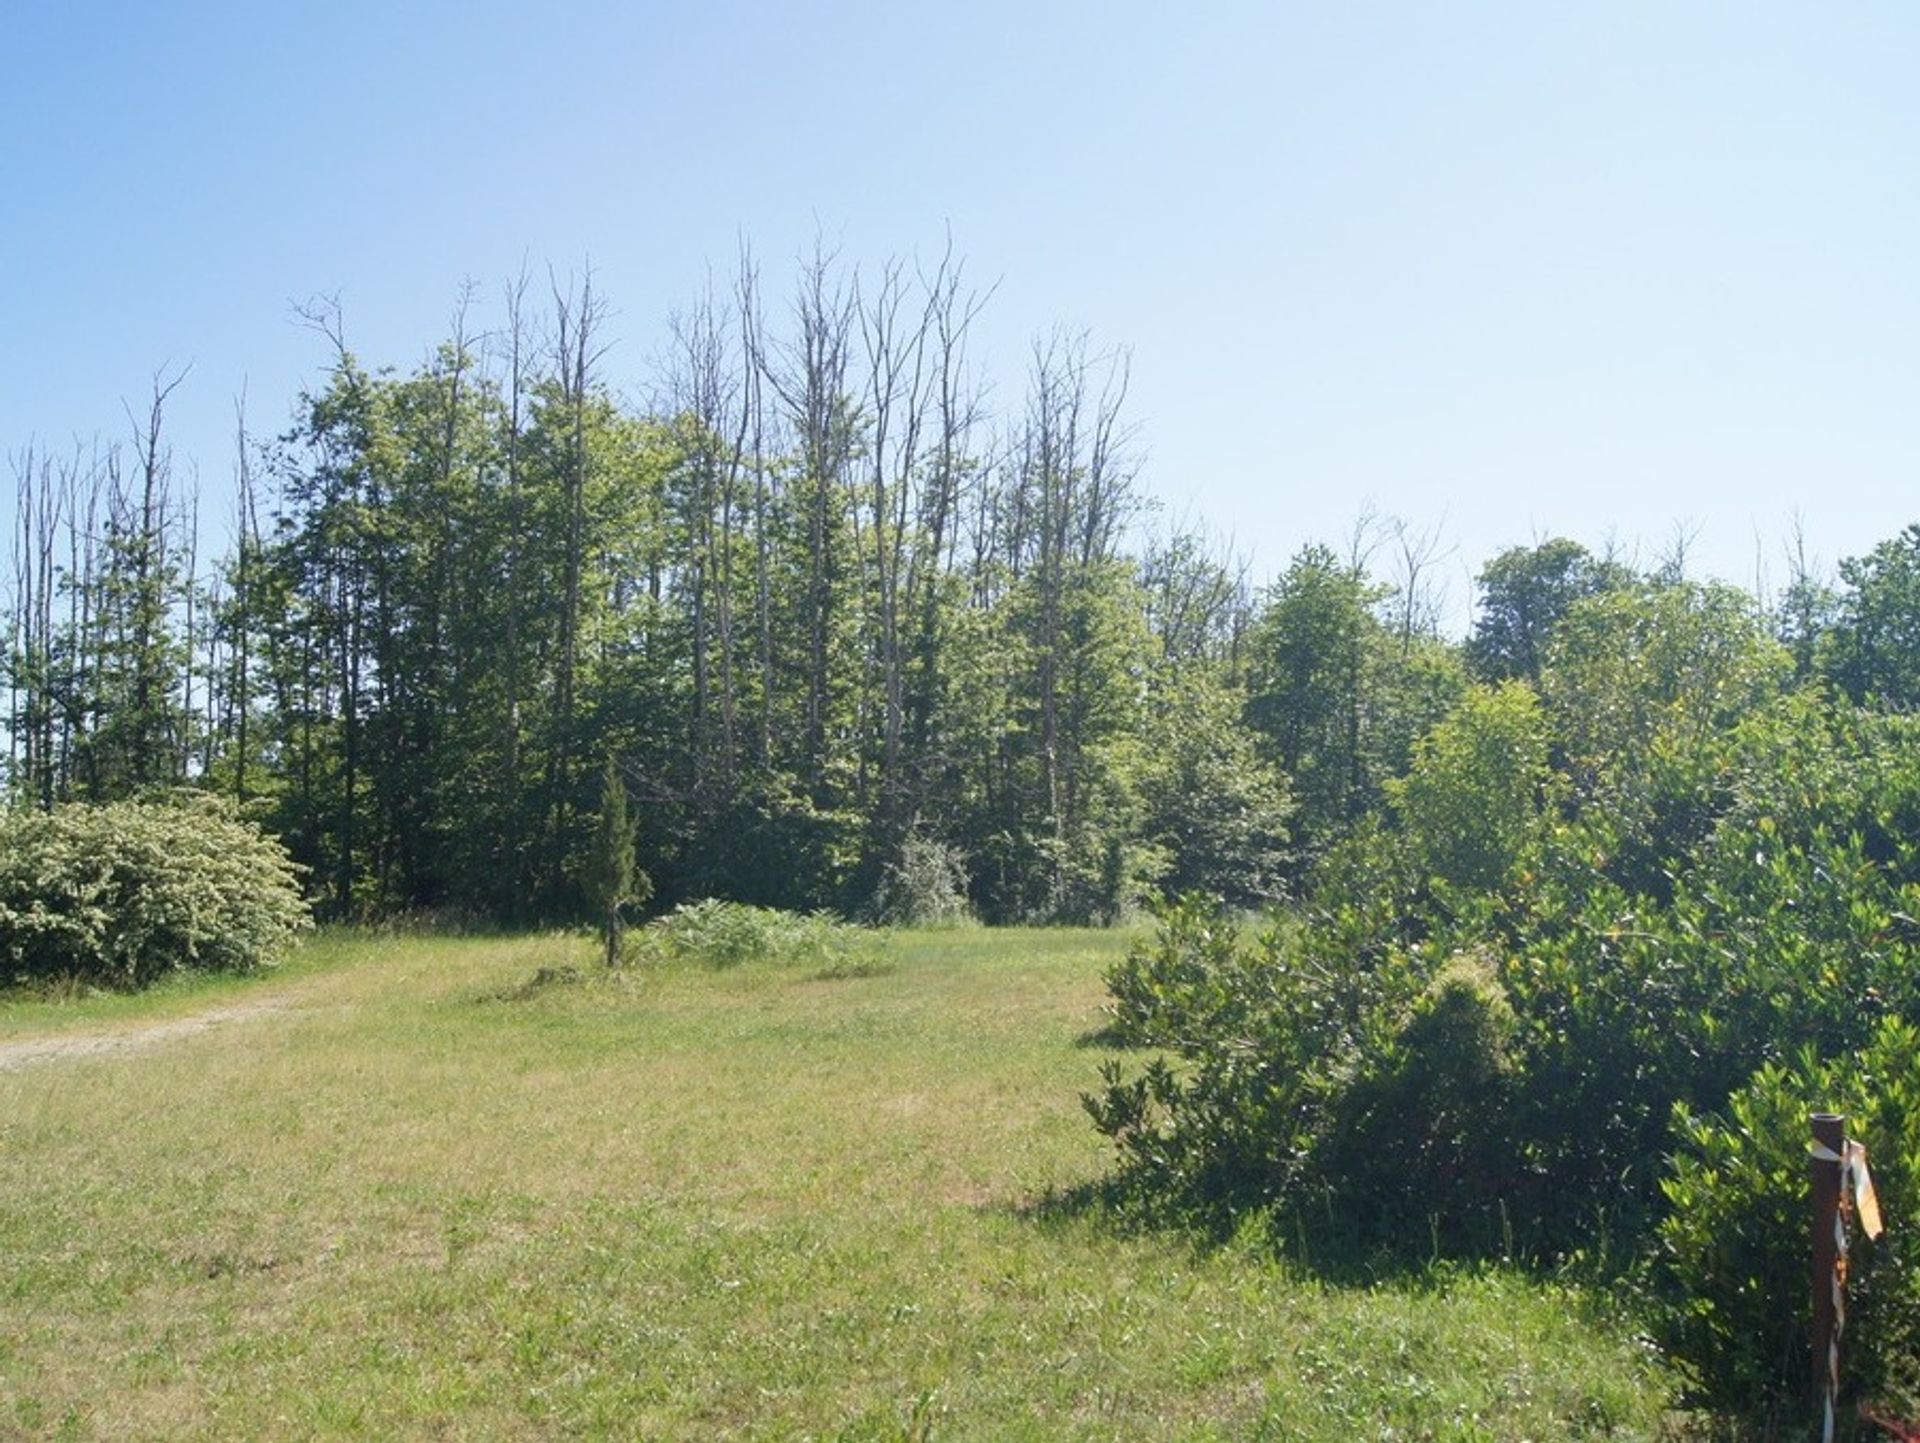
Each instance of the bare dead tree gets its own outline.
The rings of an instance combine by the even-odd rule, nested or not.
[[[1694,548],[1704,529],[1704,523],[1692,518],[1674,521],[1668,539],[1659,552],[1654,571],[1655,578],[1666,584],[1676,584],[1686,579],[1688,563]]]
[[[183,783],[191,772],[195,738],[193,734],[196,717],[194,687],[198,613],[200,598],[198,571],[199,545],[199,490],[196,476],[182,504],[181,518],[183,534],[180,594],[184,615],[181,674],[182,684],[179,733],[175,740],[175,780]]]
[[[878,669],[881,713],[880,803],[875,814],[886,846],[901,824],[904,809],[902,753],[906,711],[906,668],[902,635],[907,596],[911,522],[922,507],[916,504],[924,439],[934,398],[939,359],[933,347],[940,302],[938,291],[921,283],[910,292],[902,263],[893,260],[882,268],[878,282],[855,300],[865,360],[868,483],[871,514],[870,539],[878,636],[866,653]]]
[[[248,798],[248,770],[253,699],[251,690],[254,634],[260,619],[255,591],[262,549],[255,476],[252,467],[252,445],[247,422],[245,387],[234,402],[235,486],[234,530],[236,537],[233,608],[231,707],[235,753],[235,798],[243,804]]]
[[[168,617],[173,516],[172,457],[162,438],[166,402],[191,369],[184,368],[169,379],[163,371],[155,375],[145,416],[138,417],[128,408],[139,475],[138,513],[119,517],[123,537],[132,552],[132,596],[127,618],[132,666],[132,727],[125,752],[129,775],[137,786],[160,781],[163,763],[170,772],[178,749],[169,744]]]
[[[1350,527],[1347,540],[1347,565],[1350,574],[1356,578],[1366,575],[1380,547],[1391,535],[1392,519],[1382,515],[1370,497],[1363,502]]]
[[[75,498],[77,463],[61,463],[30,445],[12,460],[15,482],[15,527],[11,545],[12,581],[8,619],[9,773],[13,785],[43,808],[51,807],[60,788],[56,721],[61,689],[56,673],[55,599],[60,579],[56,558],[62,528],[71,522]]]
[[[1401,518],[1389,518],[1385,523],[1386,540],[1393,552],[1394,578],[1390,601],[1392,626],[1399,636],[1403,656],[1410,652],[1415,637],[1435,632],[1445,605],[1444,579],[1439,571],[1458,549],[1444,542],[1445,517],[1426,528],[1416,528]]]
[[[551,750],[549,754],[548,784],[551,801],[549,862],[552,883],[557,890],[563,881],[576,780],[576,715],[587,535],[587,500],[591,466],[587,427],[590,395],[597,383],[597,369],[608,348],[599,335],[606,316],[605,304],[594,294],[590,264],[579,282],[564,289],[550,276],[553,307],[555,372],[567,443],[559,480],[563,491],[562,587]]]
[[[962,263],[955,258],[950,235],[935,268],[919,275],[924,298],[931,436],[919,491],[903,599],[914,628],[905,708],[909,741],[921,773],[930,773],[936,762],[930,755],[942,657],[942,578],[955,565],[965,525],[964,507],[982,496],[993,459],[973,454],[984,407],[982,388],[968,366],[967,345],[971,328],[990,295],[965,290]],[[915,815],[923,806],[915,778],[916,793],[906,806]]]
[[[838,272],[837,257],[817,242],[812,258],[803,265],[792,307],[795,336],[762,353],[760,373],[781,406],[798,451],[806,541],[806,574],[803,605],[807,648],[803,752],[807,782],[817,795],[824,795],[829,769],[828,723],[833,685],[833,650],[846,558],[839,534],[845,522],[848,472],[861,419],[852,409],[847,380],[855,300]]]
[[[684,566],[692,639],[695,790],[704,793],[709,769],[730,780],[737,762],[737,716],[732,595],[736,516],[752,421],[746,394],[748,380],[741,329],[717,302],[710,283],[693,307],[671,319],[674,350],[666,389],[670,405],[681,426],[684,467],[682,504],[687,543]]]
[[[742,242],[736,280],[736,300],[744,361],[743,378],[742,433],[747,440],[752,472],[752,524],[754,536],[754,575],[755,637],[759,691],[757,726],[757,760],[763,771],[771,768],[775,677],[771,590],[771,520],[774,501],[764,380],[772,363],[760,304],[758,274],[750,249]]]
[[[1198,523],[1182,520],[1162,535],[1148,537],[1139,560],[1140,580],[1145,593],[1149,629],[1160,639],[1164,655],[1175,664],[1229,659],[1246,625],[1251,602],[1249,559],[1236,552],[1230,538],[1215,536]]]

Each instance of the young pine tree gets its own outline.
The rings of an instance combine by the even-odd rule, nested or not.
[[[600,815],[587,880],[587,889],[605,948],[608,967],[618,966],[624,925],[623,907],[644,902],[652,893],[651,881],[644,872],[637,869],[635,859],[635,827],[628,817],[626,791],[613,758],[608,757],[603,778]]]

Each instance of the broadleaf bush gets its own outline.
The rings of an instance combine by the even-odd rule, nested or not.
[[[0,813],[0,977],[18,983],[76,982],[124,989],[141,988],[176,970],[243,971],[274,964],[310,919],[294,867],[281,845],[226,805],[202,794],[186,793],[170,801],[58,806],[50,810]]]
[[[1807,1153],[1809,1112],[1832,1109],[1848,1115],[1848,1136],[1866,1144],[1869,1167],[1889,1229],[1875,1242],[1857,1235],[1850,1246],[1844,1375],[1851,1388],[1908,1417],[1920,1408],[1920,1230],[1912,1226],[1920,1172],[1920,1029],[1899,1019],[1883,1019],[1864,1050],[1839,1062],[1824,1062],[1810,1049],[1762,1068],[1714,1116],[1677,1113],[1678,1148],[1663,1190],[1671,1208],[1660,1225],[1660,1263],[1670,1286],[1659,1319],[1662,1343],[1683,1368],[1700,1403],[1810,1417]]]
[[[1511,1252],[1545,1262],[1581,1258],[1651,1270],[1672,1345],[1702,1399],[1716,1406],[1765,1406],[1806,1386],[1805,1116],[1810,1109],[1853,1110],[1875,1155],[1892,1236],[1920,1237],[1920,1133],[1920,718],[1833,707],[1818,695],[1764,696],[1742,712],[1694,715],[1678,696],[1635,753],[1599,758],[1590,748],[1545,788],[1538,812],[1511,811],[1497,867],[1435,867],[1432,835],[1370,821],[1325,853],[1285,926],[1241,927],[1207,898],[1185,897],[1109,976],[1117,1040],[1157,1050],[1133,1062],[1110,1061],[1087,1109],[1118,1150],[1121,1183],[1152,1205],[1220,1215],[1259,1209],[1315,1256]],[[1920,1347],[1919,1253],[1900,1241],[1861,1275],[1858,1386],[1906,1398]]]
[[[959,850],[935,838],[914,831],[903,840],[897,856],[885,866],[869,910],[873,920],[888,926],[960,926],[974,920],[967,893],[968,879],[966,860]]]

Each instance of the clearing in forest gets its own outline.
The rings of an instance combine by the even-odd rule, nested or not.
[[[1336,1286],[1247,1244],[1208,1250],[1171,1236],[1133,1236],[1034,1203],[1107,1167],[1078,1099],[1098,1075],[1103,968],[1125,943],[1119,934],[965,930],[895,936],[884,968],[832,978],[804,965],[681,966],[607,979],[582,939],[323,938],[308,945],[294,972],[105,1008],[132,1046],[46,1048],[74,1032],[71,1008],[22,1003],[0,1013],[4,1046],[40,1059],[0,1073],[0,1436],[64,1438],[433,1438],[1520,1439],[1657,1436],[1668,1385],[1597,1296],[1497,1271]],[[587,980],[525,989],[537,969],[569,966]]]

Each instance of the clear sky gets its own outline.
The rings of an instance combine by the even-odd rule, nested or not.
[[[411,366],[442,333],[464,277],[490,299],[521,264],[592,265],[618,312],[612,372],[638,392],[668,316],[750,237],[771,278],[820,231],[856,259],[937,250],[949,225],[973,278],[999,284],[983,339],[1004,402],[1013,403],[1026,339],[1060,321],[1130,350],[1145,482],[1173,513],[1203,517],[1272,574],[1307,539],[1342,537],[1363,505],[1446,531],[1456,611],[1476,566],[1498,547],[1554,533],[1659,551],[1679,527],[1696,532],[1693,568],[1752,584],[1757,556],[1779,581],[1781,544],[1798,512],[1810,547],[1830,564],[1920,519],[1920,10],[1903,4],[1372,4],[894,3],[164,5],[17,0],[0,25],[0,448],[119,433],[158,367],[193,363],[172,412],[177,453],[197,460],[210,508],[228,483],[232,398],[246,383],[256,428],[276,428],[325,349],[290,319],[291,301],[337,292],[353,346],[370,362]]]

